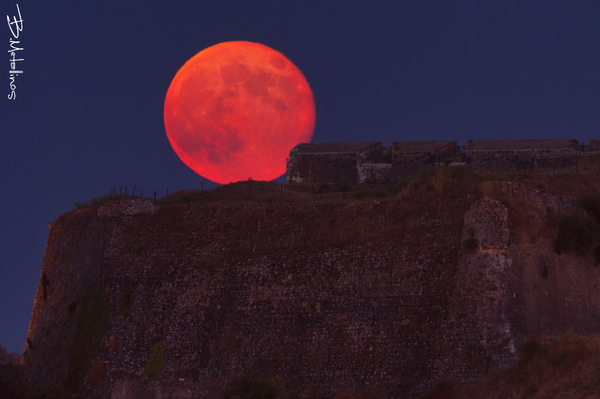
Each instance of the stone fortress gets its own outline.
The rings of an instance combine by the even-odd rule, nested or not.
[[[589,145],[581,145],[577,139],[523,139],[519,140],[469,140],[466,146],[459,146],[456,141],[413,141],[393,142],[391,147],[384,147],[381,142],[300,143],[292,149],[286,163],[287,182],[363,183],[392,184],[421,171],[442,165],[464,165],[473,168],[494,171],[531,171],[543,173],[592,173],[600,170],[600,140],[590,139]]]
[[[580,197],[546,192],[522,182],[491,179],[475,187],[459,186],[460,195],[419,197],[415,200],[390,199],[292,202],[158,202],[124,199],[68,211],[51,223],[23,355],[25,378],[31,383],[63,386],[90,399],[219,399],[221,390],[235,377],[273,378],[287,387],[291,398],[330,399],[336,395],[398,399],[413,399],[438,382],[447,380],[478,381],[492,368],[508,364],[528,339],[546,334],[574,333],[585,334],[600,332],[600,276],[594,256],[554,252],[555,229],[546,220],[577,210]],[[462,163],[495,170],[526,168],[591,173],[598,145],[593,139],[585,150],[571,140],[522,140],[498,150],[499,141],[473,142],[460,151],[454,142],[401,142],[386,150],[380,143],[299,144],[292,152],[288,166],[290,181],[383,181],[384,176],[399,178],[442,164]]]

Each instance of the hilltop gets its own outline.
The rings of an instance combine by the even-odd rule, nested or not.
[[[27,379],[34,383],[56,382],[67,389],[100,398],[176,396],[194,398],[215,398],[234,377],[273,378],[288,389],[292,397],[329,398],[337,394],[376,395],[398,398],[419,396],[440,381],[481,381],[490,369],[507,367],[530,339],[572,331],[581,335],[599,331],[600,302],[597,295],[600,200],[600,177],[592,175],[477,174],[460,167],[441,167],[391,185],[306,184],[245,181],[206,191],[180,191],[155,202],[145,199],[101,198],[66,212],[51,224],[24,355]]]

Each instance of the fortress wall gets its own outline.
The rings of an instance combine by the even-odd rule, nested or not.
[[[391,154],[391,147],[384,147],[380,144],[372,147],[358,153],[358,162],[364,162],[370,159],[389,153]]]
[[[600,307],[590,283],[595,281],[592,267],[570,258],[548,255],[550,243],[541,239],[535,243],[511,230],[508,249],[477,249],[471,253],[462,248],[464,214],[477,197],[414,204],[394,201],[328,204],[227,204],[150,207],[128,215],[94,208],[61,216],[54,225],[44,261],[52,289],[45,302],[36,301],[29,337],[34,345],[28,356],[28,375],[31,380],[65,380],[77,355],[73,348],[91,348],[87,344],[98,331],[100,337],[84,373],[84,384],[90,397],[110,398],[170,395],[174,397],[215,398],[232,376],[273,377],[286,384],[293,397],[331,398],[335,392],[382,391],[389,397],[401,398],[424,389],[440,379],[478,380],[491,365],[505,364],[514,357],[515,350],[531,333],[560,332],[567,328],[583,333],[600,327],[589,315]],[[109,316],[105,326],[96,327],[87,335],[79,333],[84,305],[71,314],[68,309],[70,302],[84,303],[86,296],[108,303]],[[158,342],[164,345],[164,366],[160,378],[142,379],[151,351]],[[531,199],[539,211],[546,210],[538,194],[531,192]],[[546,278],[540,277],[540,262],[547,262],[551,271]],[[514,186],[501,190],[513,195]],[[554,197],[547,203],[563,203]]]
[[[443,148],[437,151],[435,151],[431,154],[435,157],[435,161],[438,162],[442,163],[446,160],[450,159],[450,160],[454,159],[457,155],[457,152],[458,148],[455,142],[454,145],[450,145]]]
[[[432,160],[427,154],[421,153],[403,153],[402,156],[394,154],[393,168],[398,180],[410,177],[415,175],[421,171],[434,168]]]
[[[523,163],[528,164],[533,155],[534,157],[536,152],[525,150],[527,151],[467,151],[466,155],[470,160],[474,167],[478,167],[493,171],[500,171],[517,170],[516,163]],[[528,165],[523,169],[529,169]]]
[[[62,380],[66,374],[72,353],[77,321],[77,314],[85,291],[95,289],[98,285],[104,271],[103,255],[105,234],[103,221],[95,215],[79,211],[73,211],[62,215],[56,222],[51,224],[48,241],[45,252],[24,351],[24,360],[29,369],[28,374],[33,381]]]
[[[358,182],[358,177],[357,164],[368,160],[387,152],[382,148],[381,143],[374,145],[362,151],[320,152],[305,152],[291,151],[289,160],[286,165],[286,175],[288,181],[305,182],[323,182],[342,183],[340,182],[354,183]]]
[[[595,174],[600,173],[600,152],[593,152],[591,151],[569,157],[553,157],[549,155],[542,154],[534,160],[534,170],[539,172],[547,174],[551,173],[556,174]]]
[[[393,163],[363,163],[358,165],[358,183],[363,183],[368,180],[377,184],[390,184],[395,182],[393,175]]]
[[[295,181],[323,182],[342,183],[340,182],[356,183],[358,178],[357,165],[358,155],[346,153],[324,153],[326,154],[318,153],[313,154],[311,153],[302,154],[296,154],[298,167],[298,177],[302,180]]]
[[[560,165],[570,164],[571,157],[577,154],[571,152],[566,154],[558,151],[547,152],[545,151],[521,150],[505,150],[503,151],[465,151],[466,156],[472,163],[474,167],[478,167],[493,171],[514,171],[534,168],[534,159],[542,158],[545,159],[561,159]],[[547,167],[547,161],[542,163],[538,166]]]
[[[529,149],[510,150],[504,149],[469,150],[467,145],[460,150],[456,145],[449,145],[435,151],[399,151],[389,147],[375,147],[359,155],[346,153],[291,153],[291,158],[287,165],[288,181],[321,182],[362,182],[368,178],[382,182],[395,183],[399,180],[412,176],[424,170],[430,169],[447,160],[467,162],[471,167],[481,171],[516,172],[523,171],[558,174],[594,174],[600,172],[600,151],[596,151],[599,146],[597,140],[590,140],[590,144],[585,151],[578,151],[572,148],[547,150]],[[391,151],[392,159],[390,169],[388,159],[370,159],[379,153]]]
[[[508,171],[517,172],[521,170],[535,173],[550,174],[595,174],[600,172],[600,152],[587,152],[583,153],[571,152],[566,153],[554,152],[523,150],[524,151],[472,151],[466,152],[466,157],[471,160],[473,166],[479,170],[496,171]]]

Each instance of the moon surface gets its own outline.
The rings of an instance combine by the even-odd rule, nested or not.
[[[221,43],[204,49],[184,64],[174,77],[167,92],[164,108],[164,121],[168,138],[174,150],[182,161],[199,175],[219,183],[228,183],[251,178],[255,180],[272,180],[285,173],[285,163],[291,149],[300,142],[310,142],[315,124],[315,107],[312,91],[301,71],[281,53],[259,43],[238,41]]]

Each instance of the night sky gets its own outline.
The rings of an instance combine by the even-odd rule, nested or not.
[[[548,138],[600,138],[600,2],[552,1],[422,1],[418,2],[330,1],[191,1],[13,2],[2,0],[1,15],[16,16],[18,3],[23,20],[17,69],[24,71],[16,77],[16,99],[10,101],[10,29],[3,21],[0,117],[0,343],[10,351],[22,353],[48,232],[47,224],[78,203],[109,193],[112,187],[134,187],[150,192],[215,186],[183,165],[167,141],[163,120],[163,104],[170,81],[182,65],[202,49],[224,41],[260,42],[284,54],[303,72],[313,91],[316,104],[316,127],[312,141],[383,141],[384,145],[403,140],[457,140],[461,146],[469,139]]]

